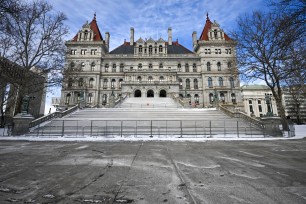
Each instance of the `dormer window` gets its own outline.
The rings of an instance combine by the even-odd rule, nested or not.
[[[215,28],[214,32],[214,36],[217,40],[217,30]]]
[[[84,35],[84,40],[87,40],[88,36],[88,32],[89,31],[85,30]]]
[[[159,53],[162,53],[163,52],[163,48],[161,44],[159,47]]]
[[[139,53],[142,53],[142,45],[140,45],[139,48]]]
[[[153,51],[153,48],[151,44],[149,47],[149,55],[152,55]]]

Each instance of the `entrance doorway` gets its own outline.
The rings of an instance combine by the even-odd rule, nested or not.
[[[167,95],[165,90],[160,90],[159,98],[160,97],[166,97]]]
[[[135,90],[134,97],[141,97],[141,91],[139,90]]]
[[[148,99],[150,97],[154,97],[154,91],[153,90],[149,90],[148,89],[147,94]]]

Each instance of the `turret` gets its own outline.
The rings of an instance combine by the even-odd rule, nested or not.
[[[134,43],[134,29],[132,26],[130,29],[130,45],[133,45]]]

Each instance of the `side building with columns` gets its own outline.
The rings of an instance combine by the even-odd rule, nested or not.
[[[64,79],[61,97],[60,106],[67,108],[75,105],[83,101],[86,107],[112,107],[109,98],[113,97],[116,101],[125,97],[170,97],[178,99],[183,98],[188,99],[192,107],[209,107],[221,103],[234,106],[242,106],[239,78],[236,63],[236,53],[235,49],[236,43],[221,29],[219,24],[211,21],[207,15],[206,22],[199,38],[196,32],[192,32],[193,52],[176,41],[172,40],[172,29],[168,27],[168,39],[145,39],[141,38],[134,40],[134,28],[130,28],[130,42],[125,41],[119,46],[113,50],[109,50],[110,33],[106,32],[103,40],[95,15],[90,23],[86,22],[72,40],[66,42],[67,50]]]
[[[278,113],[276,102],[273,96],[272,95],[272,91],[265,85],[244,85],[241,87],[242,99],[244,106],[244,110],[249,116],[262,117],[267,115],[272,116],[272,115],[277,117]]]

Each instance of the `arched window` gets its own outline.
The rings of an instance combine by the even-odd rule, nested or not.
[[[161,69],[163,68],[163,64],[161,62],[159,65],[160,70]]]
[[[183,83],[181,78],[178,79],[179,83],[179,89],[182,89],[183,87]]]
[[[234,83],[234,81],[233,77],[230,77],[229,80],[231,89],[232,88],[236,87],[235,86]]]
[[[159,47],[159,53],[162,53],[163,52],[163,48],[161,44]]]
[[[73,83],[73,79],[71,78],[69,78],[68,83],[68,87],[72,87]]]
[[[142,45],[139,45],[139,53],[142,53]]]
[[[208,79],[208,87],[213,87],[213,85],[212,78],[210,76]]]
[[[115,87],[116,80],[114,79],[112,79],[111,82],[111,88],[114,89]]]
[[[112,72],[116,72],[116,64],[113,64],[112,67]]]
[[[209,95],[209,101],[211,104],[214,100],[214,96],[211,92]]]
[[[95,71],[95,62],[92,62],[91,65],[91,71]]]
[[[105,72],[108,72],[109,66],[109,64],[105,64]]]
[[[149,70],[152,70],[153,68],[152,64],[150,62],[149,66]]]
[[[149,45],[149,55],[152,55],[153,51],[153,49],[152,45]]]
[[[160,76],[159,80],[160,82],[164,81],[164,77],[162,76]]]
[[[108,83],[108,79],[104,79],[103,84],[103,89],[107,89]]]
[[[186,79],[186,89],[190,89],[190,79]]]
[[[195,63],[193,65],[193,72],[197,72],[197,67]]]
[[[82,72],[85,68],[85,63],[83,61],[81,64],[81,70]]]
[[[198,80],[196,79],[194,79],[194,89],[198,89]]]
[[[75,63],[73,62],[70,63],[70,67],[73,71],[75,67]]]
[[[141,81],[141,76],[138,76],[137,79],[138,83],[142,82]]]
[[[107,95],[105,94],[103,94],[102,99],[102,105],[106,105],[107,101]]]
[[[225,98],[224,93],[220,93],[220,98],[221,102],[225,102]]]
[[[120,65],[120,72],[123,72],[124,70],[124,64],[122,62]]]
[[[142,68],[142,64],[140,62],[138,65],[138,70],[141,70]]]
[[[94,80],[93,78],[90,78],[89,83],[89,88],[93,88],[93,84]]]
[[[65,104],[69,104],[71,96],[71,94],[69,92],[66,96],[65,100]]]
[[[151,77],[150,75],[148,78],[149,83],[152,83],[153,79],[152,75]]]
[[[218,71],[221,71],[221,63],[219,62],[218,61],[217,66]]]
[[[231,69],[232,65],[232,63],[230,62],[228,62],[228,69]]]
[[[178,71],[181,72],[181,64],[179,62],[178,67]]]
[[[198,104],[199,104],[199,96],[200,95],[196,94],[194,96],[195,103]]]
[[[119,79],[119,88],[122,88],[122,85],[123,79]]]
[[[189,72],[189,64],[187,62],[185,65],[185,72]]]
[[[211,71],[211,66],[210,62],[207,62],[207,71]]]
[[[220,76],[218,80],[219,82],[219,86],[223,86],[223,78],[221,77]]]
[[[92,103],[92,99],[93,95],[94,94],[90,93],[88,95],[88,103]]]
[[[78,86],[81,87],[83,86],[83,78],[79,78],[78,82]]]

